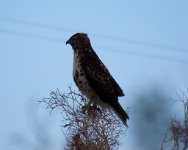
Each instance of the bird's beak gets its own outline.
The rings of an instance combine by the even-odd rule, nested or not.
[[[70,44],[70,39],[66,41],[66,45],[69,44]]]

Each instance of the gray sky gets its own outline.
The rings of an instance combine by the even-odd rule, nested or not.
[[[50,132],[55,139],[55,145],[59,144],[62,138],[60,117],[56,112],[49,116],[49,111],[45,110],[43,106],[37,104],[37,100],[48,96],[50,91],[58,88],[62,91],[68,91],[67,86],[71,84],[76,88],[73,82],[72,75],[72,58],[73,52],[70,46],[65,45],[66,40],[73,34],[77,32],[83,32],[87,33],[96,52],[109,69],[111,73],[125,91],[126,97],[119,99],[124,108],[129,107],[134,108],[133,100],[136,93],[154,85],[158,85],[171,96],[180,89],[185,90],[188,86],[188,8],[187,10],[188,2],[185,0],[134,0],[130,1],[124,0],[114,1],[100,0],[92,1],[84,0],[80,1],[46,0],[5,0],[7,1],[0,0],[0,104],[0,116],[1,120],[0,131],[0,149],[7,149],[10,135],[15,132],[20,132],[24,135],[31,136],[28,130],[28,112],[38,112],[33,116],[37,116],[39,120],[46,120],[46,126],[52,128]],[[125,146],[130,150],[134,150],[135,146],[131,130],[126,135],[127,140],[122,147]],[[134,112],[129,113],[133,116]]]

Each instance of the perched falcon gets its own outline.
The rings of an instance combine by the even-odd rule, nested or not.
[[[83,33],[76,33],[67,40],[66,44],[70,44],[72,47],[74,51],[73,73],[73,77],[76,84],[82,93],[90,100],[97,105],[101,106],[103,108],[112,108],[126,126],[127,126],[127,119],[129,119],[128,115],[121,106],[118,101],[118,97],[120,96],[124,96],[123,90],[122,90],[118,84],[111,75],[107,68],[106,67],[99,58],[93,49],[87,34]]]

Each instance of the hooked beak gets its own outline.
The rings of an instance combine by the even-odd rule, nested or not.
[[[69,44],[70,44],[70,39],[66,41],[66,45]]]

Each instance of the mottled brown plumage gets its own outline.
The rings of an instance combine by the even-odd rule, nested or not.
[[[99,58],[93,49],[90,43],[90,41],[87,35],[88,34],[81,33],[77,33],[70,37],[70,39],[65,43],[71,45],[74,51],[73,75],[76,84],[80,90],[87,98],[91,100],[98,105],[99,105],[104,108],[108,108],[112,107],[113,109],[117,114],[126,126],[127,124],[127,119],[129,119],[128,115],[127,114],[123,109],[119,103],[118,101],[118,97],[120,96],[124,96],[123,90],[122,90],[118,84],[111,75],[107,68],[105,66]]]

